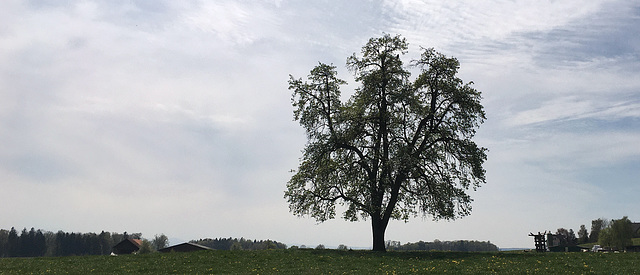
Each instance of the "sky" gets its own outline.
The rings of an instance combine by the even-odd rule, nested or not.
[[[318,62],[337,65],[339,77],[346,80],[345,98],[359,86],[345,66],[347,56],[358,52],[370,37],[401,34],[410,44],[405,63],[420,56],[420,47],[430,47],[461,62],[459,77],[481,92],[487,117],[474,141],[488,150],[487,183],[471,193],[473,213],[456,221],[433,221],[430,216],[390,222],[385,239],[406,242],[460,239],[490,241],[500,247],[535,247],[528,233],[563,228],[576,230],[583,224],[590,228],[591,220],[623,218],[640,222],[640,183],[640,3],[633,1],[530,1],[428,1],[410,0],[304,1],[300,0],[210,1],[5,1],[0,12],[0,228],[27,228],[71,232],[140,232],[147,238],[163,233],[174,242],[205,238],[231,237],[275,240],[289,245],[371,247],[370,221],[350,222],[338,219],[318,224],[313,218],[293,216],[283,196],[288,181],[297,165],[306,141],[304,130],[293,118],[288,76],[305,77]]]

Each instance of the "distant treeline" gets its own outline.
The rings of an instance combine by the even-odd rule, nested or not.
[[[11,228],[11,230],[0,229],[0,257],[29,257],[52,256],[91,255],[109,255],[112,251],[113,246],[125,238],[140,238],[141,234],[137,233],[129,235],[126,232],[122,234],[118,233],[101,232],[100,234],[92,233],[69,233],[61,231],[55,233],[32,228],[28,232],[25,227],[19,234],[15,228]]]
[[[194,243],[209,247],[218,250],[253,250],[276,249],[286,249],[287,247],[285,244],[270,240],[252,240],[241,238],[240,239],[234,238],[218,238],[214,239],[206,238],[207,239],[192,240],[191,243]]]
[[[38,257],[45,256],[49,257],[64,256],[105,255],[111,254],[113,246],[127,238],[142,240],[141,253],[153,252],[168,245],[167,237],[163,234],[157,235],[150,241],[142,238],[142,233],[112,233],[103,231],[99,234],[93,233],[69,233],[60,231],[56,233],[32,228],[28,231],[25,227],[20,233],[14,227],[10,230],[0,229],[0,257]],[[231,250],[238,249],[249,250],[272,249],[287,249],[285,244],[270,240],[262,241],[230,238],[212,239],[207,238],[192,242],[221,250]]]
[[[394,251],[428,251],[432,250],[441,251],[452,251],[469,252],[492,251],[499,251],[498,247],[490,242],[480,241],[469,241],[465,240],[451,241],[442,241],[436,240],[433,242],[427,242],[421,241],[414,243],[399,244],[401,242],[393,241],[387,241],[387,250]]]

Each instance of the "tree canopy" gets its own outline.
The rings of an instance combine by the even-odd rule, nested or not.
[[[623,250],[627,247],[633,245],[632,238],[634,233],[631,226],[632,222],[627,218],[629,217],[625,216],[621,219],[615,220],[611,220],[607,227],[602,229],[599,233],[598,243],[603,246]]]
[[[453,219],[470,214],[472,200],[466,192],[485,183],[485,171],[482,166],[486,158],[486,150],[472,141],[477,129],[486,118],[481,102],[481,93],[457,77],[459,63],[456,58],[448,57],[430,48],[423,48],[420,57],[406,65],[401,58],[408,52],[408,44],[404,38],[386,34],[378,38],[371,38],[358,55],[354,54],[347,58],[347,68],[354,74],[359,86],[347,102],[341,100],[341,87],[347,82],[337,77],[336,66],[321,63],[311,70],[307,80],[297,79],[290,75],[289,89],[293,91],[292,98],[294,117],[306,131],[308,140],[298,167],[289,181],[285,195],[294,214],[310,216],[321,222],[336,217],[336,204],[344,206],[343,218],[352,221],[371,219],[373,235],[373,250],[385,251],[384,234],[390,219],[406,220],[419,215],[426,215],[438,219]],[[411,69],[420,71],[416,78],[411,78]]]
[[[441,241],[436,239],[432,242],[427,242],[421,241],[414,243],[410,243],[402,244],[396,241],[387,241],[386,246],[388,250],[403,251],[430,251],[434,250],[441,251],[455,251],[468,252],[491,251],[499,251],[499,248],[494,244],[488,241],[463,240],[451,241]]]

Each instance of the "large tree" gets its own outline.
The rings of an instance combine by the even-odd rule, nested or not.
[[[385,251],[384,235],[390,219],[407,220],[420,214],[439,219],[453,219],[470,214],[472,198],[465,192],[485,182],[485,171],[482,166],[486,158],[486,149],[478,146],[472,139],[478,127],[485,119],[480,93],[456,76],[459,68],[458,60],[441,54],[432,49],[423,49],[419,59],[406,66],[401,58],[409,50],[405,38],[386,34],[378,38],[371,38],[362,49],[360,56],[354,54],[347,59],[347,66],[360,84],[348,101],[342,102],[340,87],[347,83],[337,77],[336,67],[321,63],[312,70],[306,81],[291,76],[289,81],[295,118],[305,128],[308,140],[298,167],[288,183],[285,196],[293,213],[300,216],[309,215],[320,222],[336,217],[336,203],[344,207],[343,218],[354,222],[361,218],[371,220],[374,251]],[[412,80],[410,70],[419,71],[419,75]]]
[[[581,244],[588,243],[589,239],[588,232],[585,225],[581,225],[579,230],[578,233],[578,243]]]
[[[155,235],[151,242],[153,249],[157,251],[164,248],[168,247],[169,241],[167,236],[163,234],[159,234],[161,235]]]
[[[600,219],[592,220],[591,231],[589,237],[589,241],[592,242],[598,242],[599,236],[601,230],[608,227],[608,221],[602,218],[598,218]]]
[[[598,243],[606,247],[614,247],[620,250],[623,250],[627,247],[633,245],[632,239],[633,233],[631,222],[626,215],[622,219],[616,220],[612,220],[607,227],[601,230],[599,234]]]

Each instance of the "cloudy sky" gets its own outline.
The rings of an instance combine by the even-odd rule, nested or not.
[[[482,92],[488,119],[480,129],[475,141],[488,149],[487,184],[471,194],[474,199],[472,216],[450,222],[419,218],[390,224],[386,239],[404,242],[465,239],[488,240],[501,247],[534,247],[529,232],[570,228],[575,230],[597,218],[620,218],[626,215],[633,221],[640,221],[640,181],[640,4],[634,1],[381,1],[222,1],[6,1],[0,14],[0,228],[39,228],[51,231],[96,232],[142,232],[145,238],[162,233],[176,240],[223,237],[267,238],[290,244],[371,247],[370,223],[334,220],[319,224],[309,218],[298,218],[289,213],[283,193],[306,140],[303,129],[293,120],[287,76],[305,77],[319,61],[339,66],[339,76],[350,83],[343,92],[347,94],[358,86],[344,66],[347,56],[359,51],[369,38],[387,33],[404,35],[411,46],[406,62],[417,56],[420,46],[431,47],[461,62],[460,77]]]

